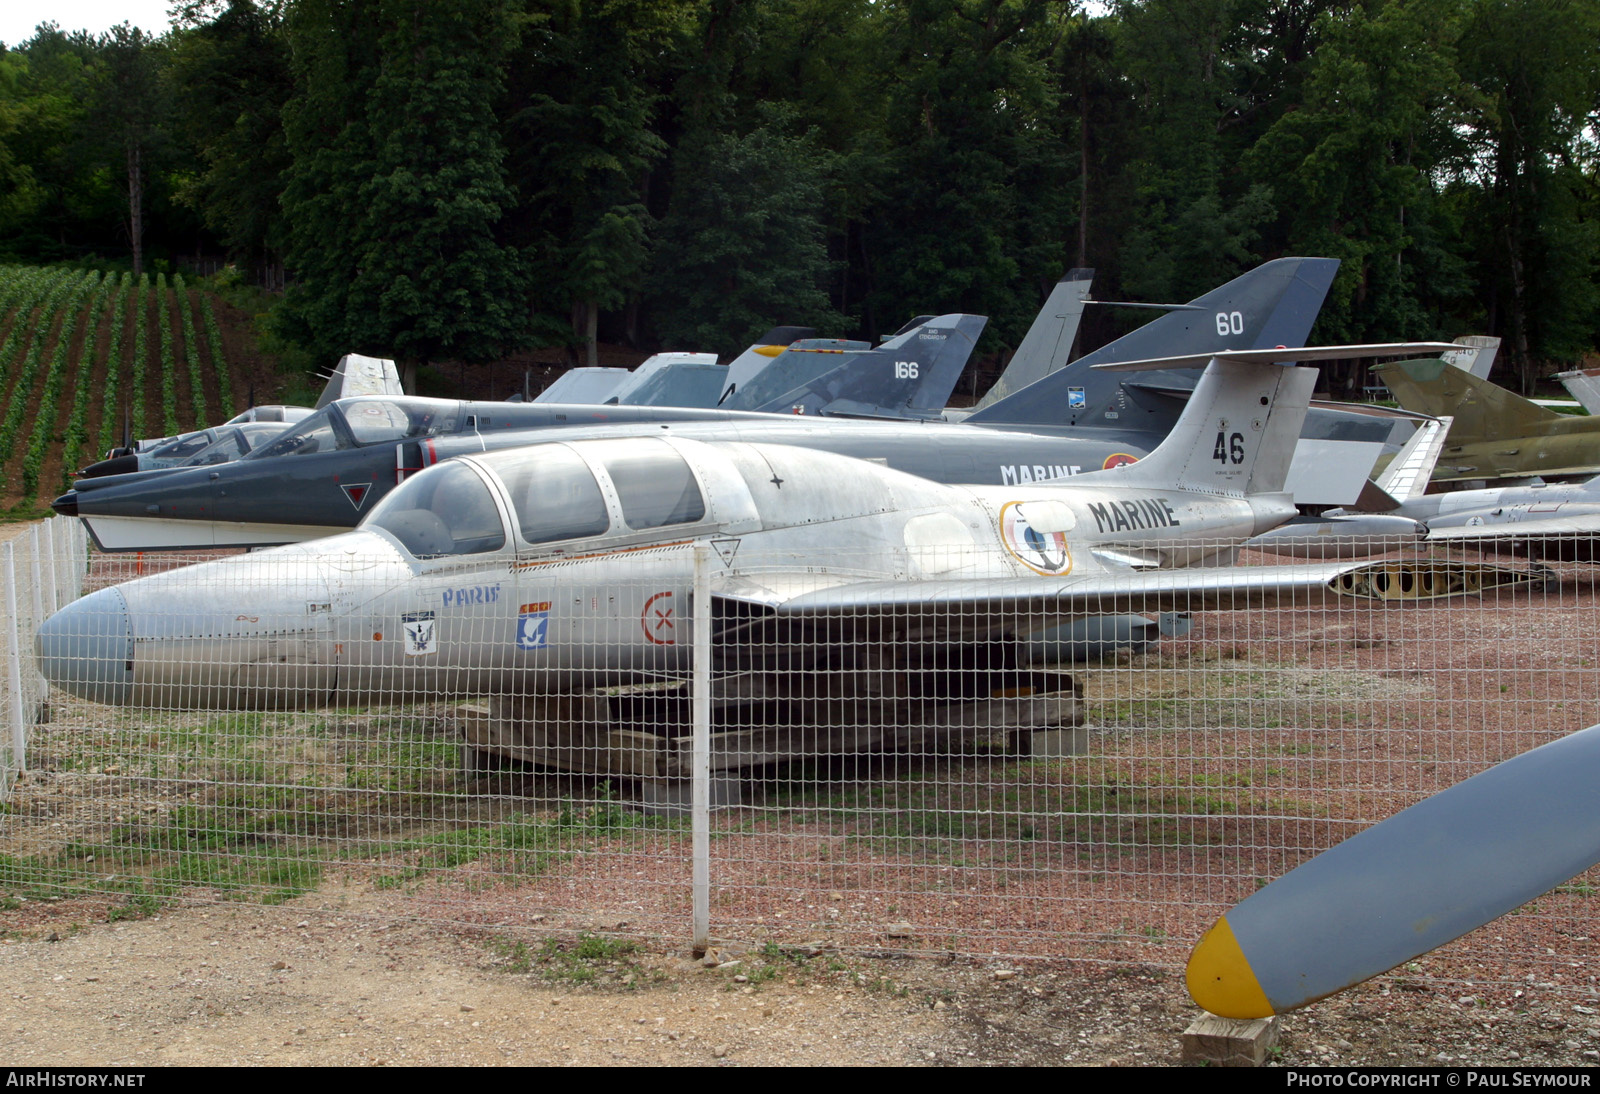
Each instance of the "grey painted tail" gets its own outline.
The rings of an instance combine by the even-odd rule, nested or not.
[[[982,316],[952,314],[931,319],[871,350],[826,351],[834,356],[817,357],[814,353],[790,350],[721,404],[723,409],[888,418],[939,418],[988,320]],[[832,367],[814,373],[818,360]]]
[[[1304,345],[1339,265],[1338,260],[1321,258],[1283,258],[1266,263],[1191,302],[1184,310],[1170,312],[967,418],[969,423],[1014,426],[1100,426],[1166,432],[1181,413],[1182,400],[1195,385],[1194,372],[1151,372],[1132,379],[1095,372],[1091,366],[1108,362],[1245,349]]]
[[[974,408],[974,412],[988,407],[1066,366],[1092,283],[1094,269],[1073,268],[1055,286],[1001,375]]]

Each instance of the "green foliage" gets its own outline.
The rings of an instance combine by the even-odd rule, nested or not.
[[[199,296],[213,370],[218,382],[220,402],[219,413],[223,421],[233,417],[235,413],[231,383],[231,376],[224,352],[221,333],[210,295],[202,290]]]
[[[175,252],[226,252],[295,286],[270,335],[291,359],[320,365],[351,349],[423,362],[491,359],[536,337],[596,354],[598,342],[667,338],[677,348],[738,349],[755,329],[795,320],[873,337],[918,312],[964,310],[990,315],[989,346],[1015,344],[1050,286],[1068,265],[1094,265],[1101,299],[1184,300],[1272,256],[1324,253],[1344,262],[1316,338],[1360,340],[1479,332],[1504,335],[1503,368],[1521,383],[1600,344],[1600,211],[1593,119],[1600,92],[1600,0],[1123,0],[1094,8],[1036,0],[446,0],[420,5],[393,0],[210,0],[185,6],[173,31],[156,40],[124,27],[98,37],[48,28],[0,55],[0,259],[118,268],[147,236],[153,273]],[[1087,347],[1148,315],[1094,309],[1084,318]],[[32,324],[0,346],[7,377],[24,367]],[[227,375],[204,297],[199,319],[220,384]],[[7,308],[32,289],[13,277]],[[185,339],[192,392],[198,345]]]
[[[67,488],[79,464],[87,437],[89,411],[96,398],[102,399],[108,409],[115,401],[117,352],[120,342],[120,322],[129,274],[108,273],[95,294],[85,326],[85,334],[74,372],[74,391],[73,402],[63,436],[61,477],[58,484],[61,489]],[[95,353],[100,319],[107,304],[113,302],[112,330],[106,357],[106,379],[99,389],[93,383]],[[40,442],[36,428],[35,444]],[[109,420],[112,416],[108,413],[104,417]]]
[[[139,274],[133,297],[135,316],[135,327],[133,347],[133,359],[128,396],[131,406],[131,429],[134,439],[145,437],[146,417],[145,387],[147,375],[147,331],[148,309],[145,296],[148,285],[148,274]]]
[[[16,439],[26,416],[31,412],[38,418],[49,417],[53,426],[54,399],[59,390],[59,379],[53,392],[48,385],[44,397],[49,400],[49,407],[35,406],[32,395],[46,345],[53,346],[50,374],[59,375],[60,363],[64,362],[71,327],[76,325],[76,301],[98,277],[94,272],[60,271],[60,276],[53,280],[35,315],[26,353],[16,375],[12,394],[0,423],[0,465],[7,463],[16,451]]]
[[[169,79],[184,105],[175,121],[202,167],[184,179],[178,199],[198,212],[229,252],[258,256],[282,254],[284,227],[279,201],[290,159],[283,128],[282,109],[294,90],[282,5],[230,0],[209,21],[198,14],[173,41]]]
[[[119,439],[118,429],[121,418],[121,408],[118,398],[121,375],[126,364],[124,353],[125,306],[135,294],[131,273],[124,272],[116,289],[111,321],[110,338],[107,351],[105,388],[101,395],[102,410],[98,449],[100,453],[108,452]],[[76,458],[65,461],[64,475],[75,469]]]
[[[833,267],[827,255],[824,201],[830,158],[812,133],[795,134],[792,116],[784,115],[742,137],[716,134],[680,150],[675,200],[661,227],[652,285],[659,310],[658,331],[673,348],[713,348],[737,352],[777,322],[838,330],[847,322],[831,309],[826,284]]]
[[[163,415],[163,434],[169,436],[179,433],[181,428],[178,415],[177,386],[177,368],[174,351],[167,281],[165,273],[158,273],[155,280],[155,305],[158,317],[157,327],[161,364],[161,392]],[[142,385],[135,385],[135,392],[142,392]]]
[[[441,358],[486,360],[521,342],[526,325],[516,252],[497,238],[511,197],[491,105],[501,89],[501,64],[515,31],[506,3],[448,0],[421,6],[389,0],[354,13],[337,4],[309,0],[297,6],[291,26],[298,76],[307,92],[285,109],[289,146],[295,157],[283,203],[291,222],[289,258],[302,277],[290,299],[307,341],[329,358],[353,350],[419,363]]]
[[[22,468],[22,487],[25,498],[36,497],[46,449],[53,442],[58,400],[68,372],[70,345],[75,333],[81,329],[84,343],[79,354],[79,368],[90,359],[105,294],[101,288],[102,275],[94,270],[82,275],[75,294],[66,301],[42,391],[34,409],[33,427]],[[80,314],[80,304],[84,297],[93,293],[88,312]]]
[[[203,428],[209,423],[200,356],[199,340],[196,330],[191,303],[186,284],[181,274],[174,274],[174,292],[183,329],[185,356],[191,389],[191,402],[194,422],[197,428]]]

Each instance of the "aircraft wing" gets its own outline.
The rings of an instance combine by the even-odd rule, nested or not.
[[[1516,541],[1588,540],[1600,535],[1600,512],[1579,512],[1569,515],[1559,515],[1546,518],[1450,527],[1429,527],[1426,542],[1456,545],[1466,545]]]
[[[1423,600],[1525,587],[1544,580],[1544,572],[1441,559],[1398,560],[1132,571],[1095,570],[1080,577],[1013,579],[852,580],[846,573],[746,572],[715,590],[721,629],[764,622],[893,617],[898,627],[925,615],[929,625],[951,634],[955,628],[968,635],[1014,628],[1019,617],[1170,611],[1225,610],[1293,605],[1314,606],[1353,601],[1380,602]]]

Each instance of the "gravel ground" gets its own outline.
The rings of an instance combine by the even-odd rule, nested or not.
[[[11,929],[0,944],[0,974],[7,996],[0,1054],[12,1066],[527,1064],[531,1065],[1171,1065],[1181,1062],[1181,1033],[1198,1015],[1177,978],[1152,968],[1070,968],[1055,964],[842,956],[828,949],[747,952],[722,943],[717,967],[648,944],[592,943],[587,957],[576,939],[519,948],[510,936],[383,922],[313,894],[281,907],[217,905],[170,909],[146,919],[74,926],[79,909],[56,904],[8,912]],[[1285,1017],[1268,1063],[1283,1065],[1592,1065],[1600,1060],[1600,1019],[1593,1008],[1533,989],[1495,995],[1418,981],[1384,979]]]

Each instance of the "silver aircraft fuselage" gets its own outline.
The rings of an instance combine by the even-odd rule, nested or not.
[[[1063,585],[1107,570],[1094,551],[1136,556],[1144,566],[1185,566],[1205,561],[1292,515],[1294,505],[1285,493],[1241,496],[1088,482],[989,488],[948,486],[836,455],[788,446],[698,442],[670,436],[544,445],[465,458],[410,478],[357,531],[151,576],[87,595],[47,621],[37,639],[46,678],[73,694],[99,702],[171,708],[298,708],[588,687],[681,671],[687,663],[694,545],[716,545],[720,580],[762,584],[777,557],[825,560],[817,571],[888,582],[1057,580]],[[629,485],[633,475],[650,475],[703,498],[654,525],[651,496]],[[586,518],[568,515],[546,486],[573,474],[603,502]]]

